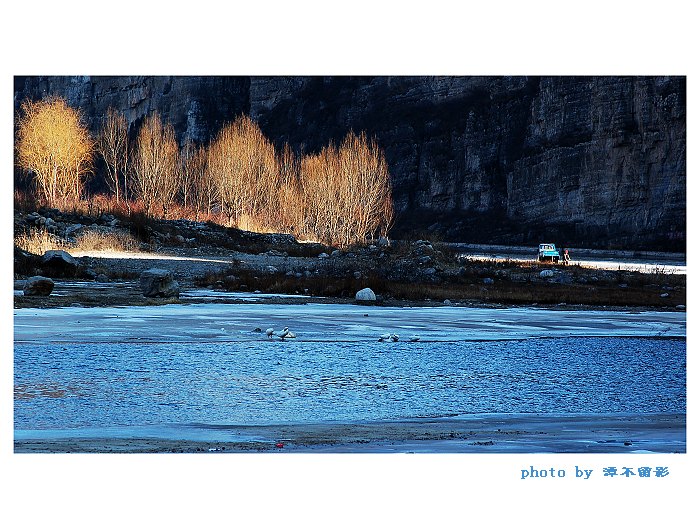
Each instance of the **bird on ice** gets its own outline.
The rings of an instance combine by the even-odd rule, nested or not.
[[[391,337],[392,336],[388,333],[387,333],[380,335],[380,336],[378,341],[383,342],[390,339]]]
[[[391,338],[392,342],[396,342],[399,341],[399,335],[391,333]]]
[[[280,339],[284,340],[290,333],[288,329],[288,327],[284,327],[284,329],[279,333],[277,335]]]
[[[409,337],[409,341],[412,342],[416,342],[420,340],[420,337],[417,335],[413,335]]]
[[[273,328],[269,328],[265,331],[268,338],[272,337],[273,333],[274,333],[274,329]]]

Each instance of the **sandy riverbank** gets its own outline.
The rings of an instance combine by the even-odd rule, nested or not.
[[[14,447],[15,453],[240,453],[263,452],[298,453],[563,453],[682,453],[686,452],[685,413],[641,415],[552,415],[536,414],[486,415],[449,418],[383,422],[274,425],[270,426],[212,426],[198,425],[182,426],[176,431],[171,428],[153,429],[139,433],[138,429],[67,431],[16,431]]]

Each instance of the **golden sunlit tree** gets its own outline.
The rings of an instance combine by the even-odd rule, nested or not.
[[[125,116],[111,108],[107,112],[97,138],[97,149],[106,164],[108,176],[107,184],[115,196],[117,204],[120,200],[120,189],[124,190],[124,200],[129,199],[126,195],[127,188],[128,138],[128,125]]]
[[[347,135],[339,148],[329,145],[318,154],[305,156],[301,163],[301,185],[304,202],[304,232],[320,241],[345,247],[355,243],[360,243],[376,235],[386,235],[393,219],[393,205],[391,197],[391,183],[385,158],[375,141],[368,141],[364,133],[358,136],[351,132]]]
[[[265,137],[256,123],[246,116],[241,116],[233,122],[224,126],[210,146],[209,150],[208,167],[211,177],[217,181],[222,210],[227,217],[229,226],[233,224],[248,229],[253,224],[257,225],[264,224],[269,213],[270,195],[277,192],[277,166],[274,146]]]
[[[195,220],[199,220],[201,214],[211,215],[213,206],[218,199],[218,184],[207,167],[208,159],[208,153],[206,148],[202,146],[196,146],[189,142],[183,148],[181,155],[182,169],[180,191],[184,207],[195,210]]]
[[[154,206],[161,206],[164,218],[166,217],[179,188],[180,179],[179,172],[180,168],[179,151],[173,127],[169,124],[163,125],[158,112],[147,116],[139,131],[131,158],[132,178],[132,186],[137,198],[142,201],[145,214],[150,215]]]
[[[279,232],[300,234],[304,224],[304,214],[305,204],[300,177],[300,160],[286,143],[277,158],[277,192],[270,195],[268,208],[270,212],[269,219],[270,226]]]
[[[340,176],[341,185],[346,189],[343,194],[346,213],[346,227],[344,237],[347,245],[352,241],[363,240],[376,234],[385,236],[392,221],[393,213],[392,189],[386,160],[383,153],[374,140],[368,141],[364,132],[357,136],[351,132],[347,134],[339,150]]]
[[[74,203],[80,199],[84,185],[84,178],[91,172],[94,149],[94,143],[82,121],[81,112],[68,106],[63,98],[51,97],[44,100],[37,101],[25,100],[21,105],[18,121],[16,149],[18,165],[33,176],[33,183],[39,198],[45,201],[51,207],[59,206],[64,207],[70,202]]]

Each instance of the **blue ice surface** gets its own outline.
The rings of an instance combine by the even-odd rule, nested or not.
[[[110,432],[115,437],[149,433],[159,436],[202,439],[229,425],[260,425],[399,420],[419,418],[528,413],[557,414],[686,413],[686,339],[657,339],[642,337],[565,337],[492,341],[379,343],[375,341],[317,342],[266,340],[190,343],[16,343],[14,353],[14,426],[17,439],[69,432],[79,436]]]

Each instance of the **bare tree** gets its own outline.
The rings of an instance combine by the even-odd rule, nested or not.
[[[222,129],[210,146],[208,168],[210,174],[218,183],[219,195],[222,210],[227,217],[229,226],[234,223],[240,226],[251,222],[266,223],[270,194],[277,192],[277,165],[274,147],[264,136],[255,122],[246,116],[241,116]]]
[[[150,215],[154,205],[160,205],[165,218],[178,190],[179,178],[179,152],[173,127],[169,124],[163,125],[158,112],[147,116],[139,131],[134,151],[132,165],[132,184],[137,197],[142,201],[146,216]]]
[[[386,235],[393,216],[390,179],[385,158],[375,141],[368,142],[364,133],[359,136],[349,132],[339,149],[329,144],[319,154],[305,156],[301,163],[301,186],[304,199],[304,231],[308,236],[327,243],[345,246],[362,241],[377,234]]]
[[[270,224],[275,227],[276,231],[300,234],[304,223],[304,197],[302,190],[300,175],[300,159],[292,151],[288,144],[285,144],[277,159],[277,168],[278,178],[277,193],[273,193],[268,207],[270,212]]]
[[[210,214],[214,203],[217,199],[217,184],[211,173],[207,168],[208,158],[207,150],[203,147],[188,142],[183,149],[181,157],[182,171],[181,193],[184,207],[188,207],[195,209],[195,217],[197,221],[202,213]]]
[[[91,172],[94,149],[94,143],[82,121],[79,111],[68,106],[64,99],[55,97],[40,101],[26,100],[22,103],[18,123],[16,147],[17,163],[26,171],[34,175],[34,186],[39,196],[50,206],[60,205],[65,207],[69,201],[79,201],[84,185],[84,178]]]
[[[126,201],[128,150],[128,125],[125,116],[111,108],[109,108],[97,138],[97,149],[105,162],[108,173],[107,182],[116,199],[118,204],[120,200],[120,188],[124,189],[124,197]],[[122,177],[123,185],[119,182]]]

